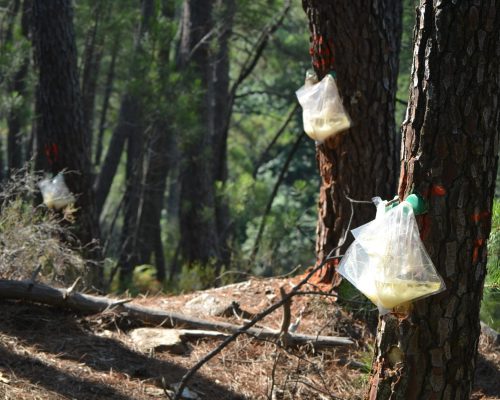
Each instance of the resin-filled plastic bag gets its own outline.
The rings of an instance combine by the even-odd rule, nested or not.
[[[58,210],[62,209],[71,204],[75,202],[75,198],[68,188],[65,182],[63,173],[59,173],[53,178],[46,178],[39,182],[38,185],[41,191],[44,203],[48,208],[52,208]]]
[[[357,230],[356,239],[346,252],[337,270],[377,306],[381,314],[387,313],[393,308],[404,303],[440,292],[445,289],[444,282],[437,272],[420,239],[418,228],[411,205],[405,201],[386,212],[378,215],[376,219]]]
[[[308,136],[317,141],[322,142],[326,139],[351,127],[351,120],[344,108],[334,79],[331,75],[326,75],[319,83],[311,84],[306,84],[296,92],[297,97],[303,109],[303,118],[304,130]]]

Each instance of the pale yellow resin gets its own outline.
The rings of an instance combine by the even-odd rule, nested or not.
[[[361,291],[375,304],[386,309],[391,309],[399,305],[412,300],[437,292],[441,286],[441,282],[427,282],[395,279],[390,281],[375,281],[370,284],[361,285],[363,286]]]
[[[351,125],[349,118],[344,114],[340,114],[338,113],[332,116],[322,115],[326,113],[323,113],[317,117],[310,118],[304,117],[304,129],[308,136],[317,141],[322,142],[328,138],[349,128]]]

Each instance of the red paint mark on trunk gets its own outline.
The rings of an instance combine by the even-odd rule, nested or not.
[[[484,245],[485,241],[484,239],[478,239],[474,241],[474,244],[472,260],[473,264],[476,264],[479,254],[479,249]]]
[[[441,197],[446,195],[446,190],[443,185],[436,184],[432,184],[429,189],[424,191],[421,195],[425,198],[428,198],[430,194],[432,196],[437,196]]]
[[[476,223],[477,223],[484,219],[489,217],[491,213],[488,211],[484,211],[482,212],[476,213],[471,216],[472,221]]]
[[[444,196],[446,193],[446,189],[441,185],[434,184],[431,188],[431,194],[435,196]]]
[[[44,152],[49,164],[51,165],[59,160],[59,148],[57,144],[55,143],[51,143],[53,144],[46,144],[44,147]]]

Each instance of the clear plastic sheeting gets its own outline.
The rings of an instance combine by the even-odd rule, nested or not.
[[[297,97],[303,109],[303,118],[304,130],[308,136],[317,141],[321,142],[351,127],[351,120],[344,108],[334,79],[331,75],[327,75],[318,83],[311,84],[306,78],[306,84],[296,92]]]
[[[407,302],[426,297],[444,290],[445,286],[422,243],[412,207],[409,203],[403,202],[397,206],[385,212],[381,212],[383,204],[378,206],[377,218],[369,223],[358,228],[354,232],[356,239],[346,252],[337,271],[348,280],[378,307],[380,314],[386,314],[393,308]]]
[[[38,183],[43,199],[44,204],[49,208],[60,210],[71,204],[75,202],[75,198],[68,188],[65,182],[63,173],[59,173],[53,178],[46,178]]]

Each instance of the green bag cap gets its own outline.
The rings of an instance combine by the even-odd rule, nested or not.
[[[428,210],[427,205],[424,199],[418,194],[411,194],[404,200],[407,202],[412,206],[415,215],[420,215],[426,213]]]

